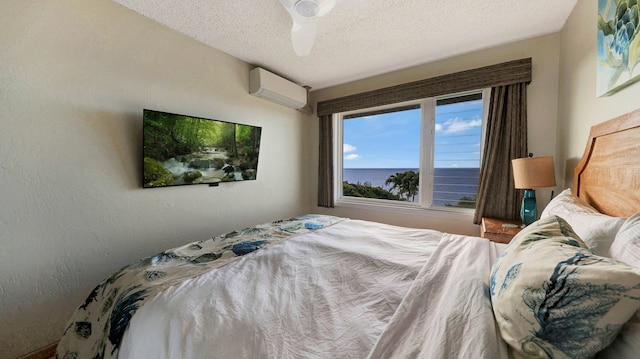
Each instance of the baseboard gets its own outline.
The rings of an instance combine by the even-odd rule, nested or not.
[[[55,353],[58,343],[59,342],[55,342],[48,345],[30,353],[20,357],[17,359],[51,359],[55,357]]]

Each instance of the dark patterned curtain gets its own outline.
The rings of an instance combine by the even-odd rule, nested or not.
[[[318,206],[334,208],[334,194],[333,159],[333,116],[330,114],[319,117],[319,136],[320,140],[319,147],[318,187]]]
[[[493,87],[491,93],[490,106],[488,114],[484,151],[481,165],[474,223],[478,225],[483,217],[494,217],[518,220],[522,198],[522,192],[515,190],[511,160],[517,158],[526,157],[527,153],[527,83],[520,83],[503,86]]]

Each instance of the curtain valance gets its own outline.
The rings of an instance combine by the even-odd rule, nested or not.
[[[425,98],[485,88],[501,86],[519,83],[529,83],[531,79],[532,58],[517,60],[435,77],[343,97],[319,102],[317,106],[317,117],[348,111],[379,106]]]

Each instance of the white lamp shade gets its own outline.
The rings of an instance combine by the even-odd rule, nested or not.
[[[540,157],[532,157],[513,159],[512,163],[514,175],[515,189],[531,189],[548,187],[552,187],[556,186],[553,160],[553,156],[542,156]]]

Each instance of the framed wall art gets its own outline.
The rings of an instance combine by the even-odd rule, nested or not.
[[[639,9],[637,0],[598,0],[597,32],[597,97],[609,96],[639,80],[640,76],[640,40]]]

